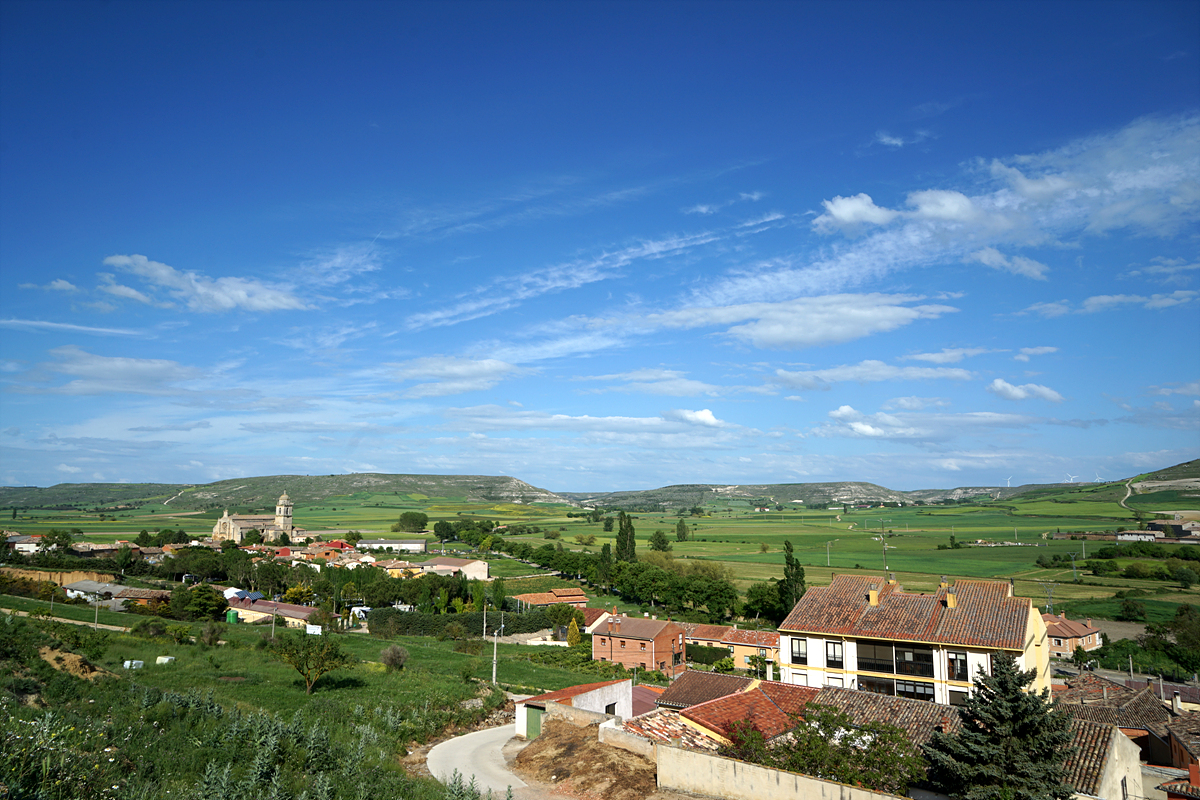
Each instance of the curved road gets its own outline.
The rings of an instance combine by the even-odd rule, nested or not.
[[[428,768],[435,778],[444,783],[449,781],[454,770],[458,770],[468,783],[473,776],[477,787],[482,793],[491,790],[496,797],[503,798],[508,787],[512,786],[514,791],[527,785],[507,768],[501,749],[515,734],[515,723],[463,735],[438,744],[430,750],[427,759]]]

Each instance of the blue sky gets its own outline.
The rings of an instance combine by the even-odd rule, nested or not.
[[[678,483],[757,483],[865,480],[899,489],[1118,478],[1196,457],[1200,448],[1200,64],[1200,6],[1190,2],[497,3],[8,3],[0,13],[0,484],[27,485],[99,481],[203,482],[258,474],[359,472],[507,474],[559,492],[640,489]]]

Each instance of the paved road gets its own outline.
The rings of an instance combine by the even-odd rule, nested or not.
[[[454,770],[458,770],[468,783],[473,776],[477,787],[482,791],[492,790],[496,796],[502,798],[510,785],[515,790],[527,784],[508,770],[501,749],[515,734],[515,725],[511,724],[463,735],[438,744],[430,750],[427,760],[428,768],[435,778],[443,782],[449,781]]]

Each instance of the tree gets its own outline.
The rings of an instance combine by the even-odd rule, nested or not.
[[[243,535],[242,544],[247,545],[255,545],[263,543],[263,538],[260,532],[256,530],[252,530]]]
[[[400,514],[396,530],[406,532],[421,532],[425,530],[428,523],[428,517],[425,513],[413,511],[407,511]]]
[[[662,530],[656,530],[650,539],[650,549],[655,551],[662,552],[670,551],[672,547]]]
[[[278,537],[277,544],[281,545],[286,547],[291,545],[291,540],[289,535],[285,532],[281,532]]]
[[[603,531],[608,532],[612,532],[614,525],[614,521],[612,517],[605,517],[603,520]]]
[[[1123,602],[1119,614],[1119,619],[1132,621],[1143,620],[1146,618],[1146,609],[1144,604],[1135,600],[1126,598]]]
[[[44,535],[38,545],[39,552],[64,551],[68,551],[73,541],[72,535],[68,530],[52,529]]]
[[[1188,589],[1197,582],[1198,578],[1197,573],[1191,567],[1179,567],[1173,574],[1174,579],[1179,581],[1181,588]]]
[[[568,629],[567,636],[567,640],[568,646],[573,647],[577,646],[582,640],[578,622],[573,618]]]
[[[743,606],[743,615],[748,618],[752,617],[760,617],[775,624],[780,623],[791,609],[783,610],[780,604],[780,598],[777,585],[768,581],[753,584],[747,589],[745,602]]]
[[[503,578],[497,577],[492,582],[492,601],[496,608],[502,611],[504,610],[506,595],[505,582]]]
[[[134,556],[132,550],[128,544],[122,544],[114,558],[116,564],[122,573],[134,563]]]
[[[1089,659],[1087,652],[1082,646],[1077,646],[1072,656],[1072,662],[1076,668],[1082,669]]]
[[[620,512],[618,519],[618,529],[614,557],[616,561],[632,563],[637,561],[635,549],[636,545],[634,528],[630,517],[624,512]]]
[[[676,524],[676,539],[680,542],[684,542],[688,540],[689,536],[689,530],[685,521],[681,517]]]
[[[1067,800],[1074,792],[1065,782],[1064,763],[1073,751],[1068,716],[1054,708],[1048,692],[1032,693],[1025,690],[1036,677],[1036,670],[1021,671],[1012,655],[1000,654],[993,657],[993,675],[980,673],[974,680],[974,690],[960,709],[962,728],[955,733],[937,732],[923,749],[929,764],[928,777],[936,789],[956,800]]]
[[[352,530],[345,536],[345,541],[352,546],[356,546],[363,538],[362,533],[356,530]]]
[[[393,644],[381,651],[380,656],[381,661],[389,672],[402,670],[409,657],[409,652],[402,646]]]
[[[612,585],[613,577],[613,561],[612,548],[609,543],[605,543],[601,549],[597,564],[596,575],[596,580],[598,584],[606,590]]]
[[[277,660],[292,666],[301,676],[305,683],[306,694],[311,695],[315,684],[322,676],[336,670],[352,668],[355,663],[354,657],[341,649],[339,640],[331,635],[307,635],[293,634],[279,637],[271,649],[272,656]]]
[[[785,554],[785,563],[784,576],[778,584],[781,605],[785,610],[785,614],[790,612],[806,591],[805,576],[805,570],[794,557],[793,545],[790,540],[785,540],[784,544]]]
[[[453,526],[448,522],[444,520],[440,520],[434,524],[433,530],[434,534],[439,541],[443,542],[451,540],[455,538],[455,534]]]

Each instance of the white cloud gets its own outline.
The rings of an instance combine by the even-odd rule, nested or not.
[[[510,363],[495,359],[472,360],[463,358],[438,356],[421,358],[395,365],[394,377],[399,380],[424,380],[429,381],[412,386],[403,393],[406,398],[440,397],[453,394],[490,389],[506,378],[525,371]]]
[[[1064,175],[1048,174],[1036,179],[1031,179],[1025,176],[1019,169],[1005,165],[998,160],[994,160],[991,164],[991,172],[993,176],[1004,180],[1021,195],[1029,199],[1041,201],[1049,199],[1074,187],[1075,183]]]
[[[374,244],[343,245],[330,251],[315,254],[293,271],[297,279],[309,285],[327,287],[342,284],[362,274],[376,271],[381,268],[379,253]]]
[[[931,407],[939,408],[950,406],[949,401],[938,397],[929,398],[914,396],[892,398],[884,403],[882,407],[886,411],[895,410],[916,411]]]
[[[877,206],[869,195],[861,193],[850,197],[836,196],[831,200],[821,201],[826,211],[813,221],[813,226],[820,231],[827,232],[841,228],[856,228],[866,224],[883,226],[898,216],[899,212]]]
[[[885,413],[865,414],[848,405],[844,405],[828,413],[829,421],[811,430],[811,435],[824,438],[834,437],[936,443],[945,442],[964,436],[972,436],[998,429],[1016,429],[1027,428],[1044,420],[1023,415],[974,412],[957,414],[941,413]]]
[[[148,305],[153,305],[154,301],[150,297],[134,288],[120,284],[115,283],[115,276],[109,273],[99,273],[102,282],[98,289],[113,296],[136,301]]]
[[[919,130],[910,138],[906,139],[901,136],[895,136],[881,130],[876,133],[874,141],[879,144],[895,148],[900,148],[905,146],[921,142],[930,137],[929,131]]]
[[[204,374],[200,370],[168,360],[101,356],[89,353],[75,346],[64,346],[49,351],[58,361],[42,366],[49,371],[75,377],[66,384],[43,390],[51,393],[73,395],[92,395],[112,393],[126,393],[152,395],[172,395],[184,392],[177,384],[202,378]]]
[[[684,328],[719,325],[733,325],[726,330],[729,336],[755,346],[765,348],[796,349],[855,340],[876,333],[891,331],[920,319],[933,319],[958,310],[950,306],[930,304],[908,305],[924,299],[920,296],[871,293],[832,295],[799,299],[775,303],[751,303],[714,308],[688,309],[660,314],[644,315],[641,325],[653,327]]]
[[[59,464],[56,468],[57,471],[69,474],[74,474],[82,471],[81,468],[65,464]]]
[[[980,213],[971,199],[961,192],[952,190],[925,190],[909,193],[906,203],[914,208],[913,216],[919,218],[960,222],[974,220]]]
[[[1200,292],[1188,290],[1179,290],[1169,294],[1156,294],[1149,297],[1138,295],[1102,295],[1090,297],[1083,301],[1080,313],[1093,313],[1110,309],[1125,305],[1139,305],[1148,310],[1160,309],[1191,302]]]
[[[599,381],[624,382],[625,385],[610,387],[601,391],[640,392],[650,394],[676,396],[716,395],[722,392],[722,387],[687,378],[685,372],[662,369],[642,369],[625,373],[591,376],[579,376],[572,379],[578,381]]]
[[[1010,259],[994,248],[989,247],[970,254],[967,258],[967,262],[974,261],[996,269],[1039,280],[1046,280],[1047,266],[1031,259],[1020,256],[1015,256]]]
[[[996,378],[986,389],[1004,399],[1018,401],[1033,398],[1038,398],[1054,402],[1062,402],[1064,398],[1057,392],[1047,387],[1036,384],[1027,384],[1016,386],[1008,383],[1002,379]]]
[[[678,420],[689,424],[710,427],[723,427],[728,424],[716,418],[710,409],[694,410],[678,409],[663,412],[662,418]]]
[[[1020,313],[1035,313],[1047,318],[1052,318],[1065,315],[1071,313],[1070,301],[1064,300],[1049,302],[1041,302],[1033,304]]]
[[[800,371],[776,370],[774,381],[786,387],[803,390],[827,390],[832,383],[853,381],[861,383],[900,380],[938,379],[969,380],[974,376],[970,371],[958,368],[934,367],[900,367],[873,360],[867,360],[855,365],[845,365],[820,370]]]
[[[964,358],[997,351],[984,348],[945,348],[937,353],[923,353],[904,356],[900,360],[919,360],[934,363],[957,363]]]
[[[0,320],[0,328],[30,331],[48,331],[123,336],[137,336],[142,334],[137,330],[114,328],[103,328],[45,321],[13,319]]]
[[[1182,384],[1175,384],[1158,387],[1154,387],[1152,393],[1158,395],[1170,395],[1174,394],[1181,395],[1200,395],[1200,379]]]
[[[1190,282],[1190,272],[1200,269],[1200,262],[1190,262],[1183,259],[1173,259],[1157,257],[1152,260],[1151,265],[1132,270],[1120,276],[1124,278],[1147,277],[1158,280],[1164,283],[1185,283]]]
[[[715,213],[720,210],[721,205],[705,204],[699,204],[682,210],[684,214],[695,214],[710,215]]]
[[[192,311],[217,312],[239,309],[254,311],[299,310],[309,307],[288,288],[268,285],[256,279],[234,277],[210,278],[191,271],[183,272],[160,262],[152,261],[141,255],[112,255],[103,262],[144,279],[154,287],[164,289],[174,298],[182,302]],[[114,285],[99,287],[112,294],[138,299],[142,302],[152,301],[139,291]],[[123,293],[115,290],[129,290]]]
[[[1041,346],[1037,347],[1031,347],[1021,348],[1018,354],[1014,356],[1014,360],[1025,362],[1029,361],[1031,356],[1039,356],[1053,353],[1058,351],[1058,347],[1046,346]]]

